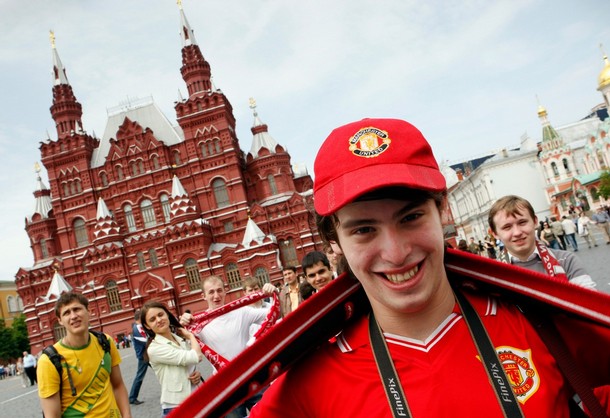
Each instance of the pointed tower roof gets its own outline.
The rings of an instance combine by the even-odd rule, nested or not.
[[[120,229],[118,225],[115,221],[104,200],[100,197],[98,201],[96,217],[97,221],[94,228],[94,241],[97,245],[103,242],[112,241],[119,238],[120,233]]]
[[[195,207],[179,179],[175,174],[172,180],[171,202],[170,204],[171,222],[175,223],[190,219],[195,219],[198,215]]]
[[[242,242],[242,245],[248,249],[253,241],[261,245],[266,237],[266,236],[262,230],[258,226],[249,216],[246,227],[246,228]]]
[[[50,31],[50,38],[52,50],[53,62],[53,67],[54,85],[65,84],[69,85],[69,84],[65,69],[62,63],[58,53],[56,49],[55,40],[55,36],[53,31]]]
[[[45,297],[48,301],[54,295],[57,299],[63,292],[68,292],[72,290],[72,288],[60,274],[56,269],[53,277],[48,291]]]
[[[191,27],[184,13],[182,6],[182,0],[176,0],[180,10],[181,26],[181,35],[182,43],[183,47],[190,45],[197,45],[196,38],[195,40],[194,32]]]
[[[604,63],[604,67],[600,73],[598,77],[598,86],[597,90],[602,91],[605,87],[610,86],[610,63],[608,57],[603,48],[603,45],[600,44],[600,48],[602,51]]]
[[[564,141],[553,127],[548,119],[548,115],[546,110],[543,106],[539,104],[538,108],[537,113],[542,125],[542,151],[543,156],[550,152],[562,149],[564,146]]]
[[[40,174],[41,169],[39,164],[35,162],[35,170],[37,174],[37,187],[34,192],[35,200],[35,206],[34,211],[32,217],[27,218],[30,222],[34,214],[38,214],[44,219],[48,218],[48,214],[52,209],[51,197],[50,196],[51,193],[47,186],[42,181]]]
[[[198,93],[211,91],[211,84],[210,80],[211,74],[210,64],[205,60],[198,44],[194,37],[194,33],[189,24],[183,9],[181,0],[177,1],[180,10],[182,51],[182,66],[180,70],[184,81],[186,82],[189,98]]]
[[[261,149],[263,148],[267,149],[270,153],[274,154],[278,145],[274,138],[268,133],[268,126],[261,121],[256,110],[256,102],[254,98],[249,98],[249,107],[253,110],[254,122],[251,130],[254,136],[250,152],[249,153],[252,157],[257,158]]]

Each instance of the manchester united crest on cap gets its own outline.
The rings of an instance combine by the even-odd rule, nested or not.
[[[376,157],[388,149],[391,142],[387,132],[373,127],[367,127],[361,129],[353,136],[349,139],[349,150],[355,155],[360,157],[371,158]]]

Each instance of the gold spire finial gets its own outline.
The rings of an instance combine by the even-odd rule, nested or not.
[[[41,170],[40,166],[38,162],[35,162],[34,167],[36,173],[39,174]]]
[[[249,100],[249,106],[251,109],[255,109],[256,107],[256,102],[254,98],[252,97],[250,97]]]
[[[180,9],[182,10],[182,0],[178,0],[176,1],[179,8]]]
[[[49,36],[52,48],[55,49],[55,35],[53,30],[50,30],[49,33],[50,33]]]

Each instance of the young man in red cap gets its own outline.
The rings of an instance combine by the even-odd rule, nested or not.
[[[569,417],[568,402],[572,394],[556,363],[534,329],[516,306],[483,294],[452,289],[444,265],[444,245],[440,206],[446,192],[446,185],[429,145],[420,132],[407,122],[391,119],[367,119],[334,129],[321,148],[315,160],[314,204],[319,216],[319,231],[335,253],[344,257],[353,276],[360,281],[371,305],[371,314],[360,318],[346,327],[334,343],[328,343],[295,365],[272,384],[250,417],[417,417]],[[609,383],[610,357],[607,351],[610,333],[607,329],[595,334],[596,344],[579,337],[571,342],[576,350],[586,350],[588,359],[579,359],[596,386]],[[564,334],[573,324],[567,319],[559,330]],[[468,329],[478,325],[483,332],[474,337]]]

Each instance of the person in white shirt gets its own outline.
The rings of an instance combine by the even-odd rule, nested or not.
[[[201,374],[194,368],[203,358],[202,352],[196,337],[182,326],[164,304],[156,301],[149,301],[141,308],[141,321],[149,340],[144,356],[144,360],[150,363],[161,385],[161,395],[160,399],[162,411],[162,417],[166,416],[191,394],[192,390],[201,382]]]
[[[570,219],[563,215],[561,223],[565,232],[566,246],[565,250],[567,250],[567,243],[569,242],[575,252],[578,251],[578,246],[576,238],[576,224]]]

